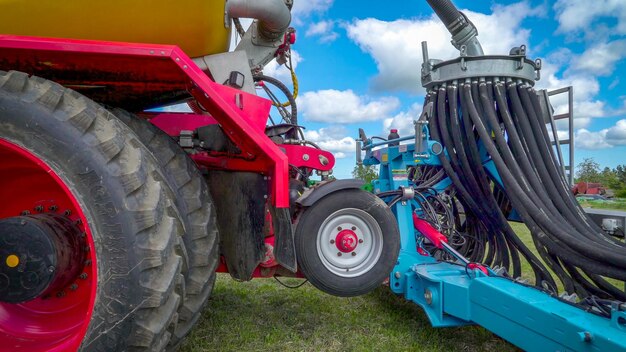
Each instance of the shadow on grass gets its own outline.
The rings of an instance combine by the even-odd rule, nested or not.
[[[433,329],[422,311],[418,306],[392,294],[388,288],[382,287],[367,295],[353,298],[339,298],[325,294],[308,284],[298,289],[288,289],[271,280],[256,280],[245,283],[236,282],[224,275],[220,275],[208,306],[196,327],[181,348],[182,352],[201,351],[424,351],[516,351],[514,347],[480,327]],[[299,280],[285,280],[290,284],[296,284]]]

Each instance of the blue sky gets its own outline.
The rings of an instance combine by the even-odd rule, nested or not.
[[[338,160],[334,175],[339,178],[348,178],[355,164],[354,143],[358,128],[364,128],[368,135],[387,136],[389,128],[398,128],[401,135],[406,135],[420,112],[424,94],[419,78],[421,59],[420,41],[428,41],[431,58],[449,59],[458,55],[450,43],[449,34],[434,16],[426,1],[385,1],[295,0],[293,26],[298,30],[298,40],[293,49],[300,86],[299,105],[299,122],[307,128],[307,137],[336,154]],[[530,58],[542,58],[544,65],[538,87],[553,89],[573,85],[575,94],[576,164],[584,158],[592,157],[603,166],[613,167],[626,162],[626,1],[615,0],[501,1],[456,0],[455,4],[466,13],[479,29],[479,37],[487,54],[506,54],[511,47],[526,44]],[[271,63],[264,72],[289,82],[289,75],[285,68]],[[565,101],[557,100],[552,103],[558,112],[564,112]],[[566,132],[567,127],[563,125],[559,128]]]

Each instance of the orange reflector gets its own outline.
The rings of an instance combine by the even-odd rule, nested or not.
[[[11,254],[13,255],[9,255],[6,259],[6,265],[11,268],[14,268],[19,265],[19,261],[20,261],[18,256]]]

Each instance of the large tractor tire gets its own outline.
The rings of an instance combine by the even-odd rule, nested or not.
[[[359,295],[367,293],[379,286],[388,278],[398,258],[400,243],[400,237],[396,219],[386,204],[374,194],[358,189],[345,189],[326,196],[305,210],[299,218],[295,235],[296,252],[299,266],[305,276],[315,287],[329,294],[346,297]]]
[[[0,72],[0,234],[0,345],[3,349],[15,351],[157,351],[164,350],[175,332],[182,298],[179,294],[182,281],[182,240],[183,225],[176,209],[167,197],[167,186],[157,173],[158,165],[151,161],[149,153],[133,133],[112,114],[94,102],[71,90],[49,81],[17,72]]]
[[[200,316],[208,300],[216,278],[216,270],[219,259],[219,244],[216,217],[211,196],[207,185],[201,172],[193,161],[170,136],[149,122],[121,109],[116,109],[112,112],[136,133],[139,139],[150,151],[156,159],[168,184],[175,193],[176,204],[181,213],[186,229],[183,239],[186,250],[187,261],[183,271],[185,278],[185,291],[183,304],[179,310],[179,319],[175,333],[170,342],[170,348],[175,348],[189,332]]]

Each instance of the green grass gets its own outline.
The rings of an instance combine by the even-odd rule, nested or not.
[[[431,327],[421,308],[395,295],[386,287],[382,287],[367,295],[351,298],[339,298],[322,293],[308,283],[298,289],[287,289],[271,279],[260,279],[244,283],[233,281],[226,275],[220,274],[208,306],[196,327],[181,348],[181,352],[204,351],[429,351],[518,351],[513,346],[482,328],[476,326],[436,329]],[[300,280],[285,280],[292,285]]]
[[[581,206],[584,208],[607,209],[612,210],[626,210],[626,199],[615,199],[611,201],[580,201]]]
[[[420,307],[395,295],[385,286],[367,295],[353,298],[339,298],[322,293],[309,284],[297,289],[287,289],[271,279],[261,279],[243,283],[234,281],[227,275],[220,274],[208,306],[196,327],[179,350],[183,352],[208,351],[429,351],[518,351],[515,347],[480,327],[474,326],[459,328],[432,328]],[[524,224],[511,222],[511,226],[524,242],[534,251],[530,232]],[[531,279],[532,272],[527,262],[523,261],[522,265],[525,278]],[[301,281],[291,279],[286,281],[292,285]]]

